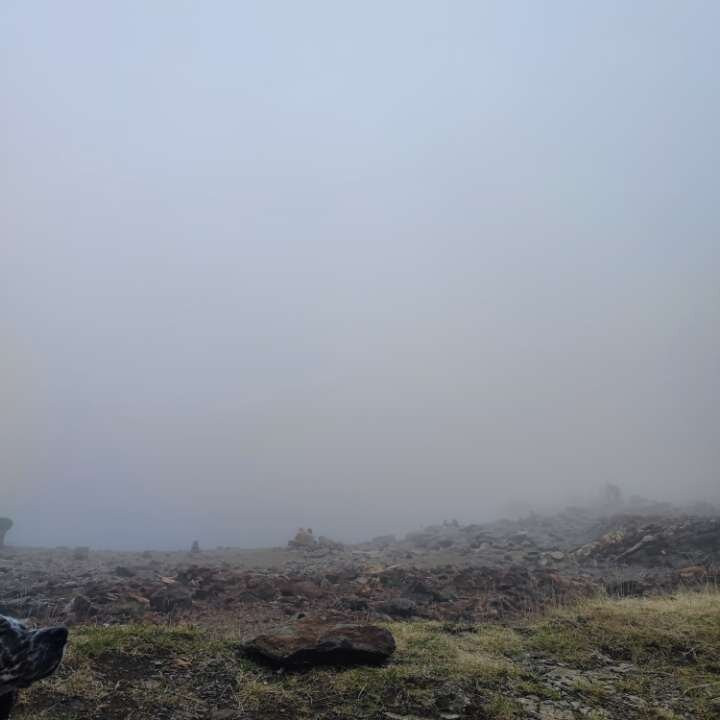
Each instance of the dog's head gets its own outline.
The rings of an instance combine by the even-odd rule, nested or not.
[[[61,662],[68,635],[67,629],[63,627],[53,627],[31,631],[22,623],[12,618],[0,615],[0,696],[8,695],[12,697],[16,691],[50,675],[55,671]]]

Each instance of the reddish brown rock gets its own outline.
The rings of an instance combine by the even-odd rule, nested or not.
[[[326,664],[338,665],[379,664],[391,656],[395,649],[395,640],[388,630],[373,625],[359,624],[330,623],[310,620],[304,620],[288,625],[284,625],[257,636],[242,647],[246,654],[259,658],[275,665],[288,666],[308,666]]]

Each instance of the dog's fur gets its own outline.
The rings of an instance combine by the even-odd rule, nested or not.
[[[63,627],[53,627],[36,630],[31,630],[18,620],[0,615],[0,720],[6,720],[16,700],[18,690],[52,674],[61,662],[68,635],[67,629]]]

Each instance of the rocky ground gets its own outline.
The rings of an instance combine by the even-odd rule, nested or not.
[[[520,520],[463,526],[450,521],[397,539],[390,535],[356,546],[345,546],[301,531],[285,548],[253,550],[222,549],[181,552],[118,553],[94,551],[88,548],[26,549],[8,547],[0,551],[0,613],[45,620],[52,618],[68,623],[150,621],[166,618],[210,618],[220,613],[231,613],[245,621],[249,629],[300,613],[335,612],[351,617],[391,619],[414,617],[438,620],[483,621],[538,609],[548,604],[589,596],[601,589],[612,595],[638,595],[715,582],[720,574],[720,516],[712,514],[603,514],[575,508],[553,516],[530,516]]]
[[[574,508],[553,516],[531,515],[519,520],[464,526],[451,521],[398,538],[390,536],[347,547],[301,529],[286,547],[260,550],[215,549],[186,552],[110,553],[85,548],[29,549],[7,547],[0,551],[0,612],[42,623],[63,621],[71,626],[73,641],[64,672],[27,695],[19,718],[185,718],[346,717],[429,718],[720,717],[715,698],[720,695],[719,633],[701,636],[704,622],[720,628],[718,596],[710,592],[720,577],[720,517],[708,506],[690,512],[653,506],[640,511],[612,512]],[[391,631],[398,648],[383,665],[343,670],[271,667],[240,651],[247,641],[261,635],[266,648],[278,626],[299,627],[325,628],[313,637],[337,642],[327,628],[340,628],[339,648],[355,632],[361,658],[371,657],[362,631],[347,629],[371,625],[373,639]],[[642,623],[654,613],[668,633],[655,637]],[[304,658],[315,657],[313,648],[293,647]],[[687,598],[673,605],[666,597]],[[155,697],[153,712],[144,705]]]

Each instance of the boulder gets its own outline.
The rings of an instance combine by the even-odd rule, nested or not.
[[[98,609],[85,595],[76,595],[67,605],[65,609],[65,613],[73,615],[76,620],[83,620],[96,615],[100,612]]]
[[[192,608],[192,596],[190,592],[182,586],[176,585],[167,585],[159,589],[150,596],[149,600],[151,608],[156,611],[166,613],[171,613]]]
[[[376,664],[386,660],[395,651],[395,642],[391,633],[386,629],[367,624],[330,623],[316,620],[302,620],[291,624],[278,627],[256,637],[242,647],[245,653],[274,665],[290,667],[321,665],[325,664],[338,665]]]
[[[306,548],[315,546],[316,541],[312,533],[312,529],[308,529],[300,528],[293,539],[287,545],[292,548]]]
[[[720,518],[675,516],[669,517],[626,516],[609,519],[616,527],[596,540],[578,548],[574,554],[582,562],[593,562],[618,563],[648,567],[682,567],[686,565],[706,565],[716,563],[720,560]]]

